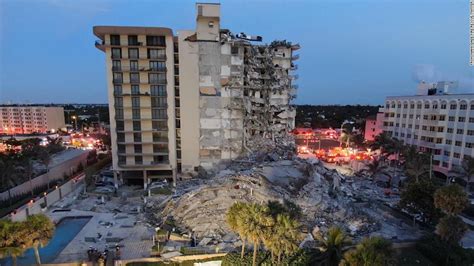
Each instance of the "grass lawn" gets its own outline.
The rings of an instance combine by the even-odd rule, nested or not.
[[[425,257],[413,247],[411,248],[405,248],[397,250],[398,251],[396,257],[397,261],[397,265],[409,266],[413,266],[418,265],[429,266],[434,265],[430,260]]]

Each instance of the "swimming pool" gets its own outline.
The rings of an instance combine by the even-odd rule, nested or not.
[[[89,221],[93,216],[79,216],[77,217],[66,217],[60,220],[56,226],[56,229],[52,239],[47,246],[39,249],[42,264],[43,263],[49,263],[53,262],[58,255],[67,245],[82,229]],[[18,258],[18,265],[36,265],[35,260],[34,253],[33,249],[28,249],[24,254],[24,256]],[[7,259],[0,260],[0,265],[12,265],[11,257]]]

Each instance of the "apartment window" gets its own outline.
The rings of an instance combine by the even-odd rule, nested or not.
[[[449,116],[448,120],[451,121],[455,121],[455,117],[453,116]]]
[[[132,107],[135,108],[139,108],[140,106],[140,97],[133,97],[131,98],[132,102]]]
[[[444,127],[438,127],[437,131],[440,132],[444,132]]]
[[[396,132],[395,131],[394,136],[397,136],[397,138],[399,134],[400,133]]]
[[[425,109],[429,109],[430,107],[430,106],[427,102],[424,107]]]
[[[411,134],[407,134],[407,138],[411,138],[413,136]]]
[[[396,123],[396,127],[399,127],[399,123]]]
[[[164,61],[150,61],[149,65],[151,70],[156,71],[165,71],[166,69],[166,65]]]
[[[128,50],[129,54],[129,58],[132,59],[138,59],[139,57],[139,50],[136,48],[129,48]]]
[[[131,60],[130,63],[130,71],[139,71],[138,61],[134,60]]]
[[[460,146],[458,147],[462,146],[462,142],[460,141],[455,141],[455,146]]]
[[[114,98],[115,102],[114,100],[115,104],[115,107],[123,107],[123,97],[116,97]]]
[[[408,104],[406,103],[404,103],[403,106],[405,109],[408,108]]]
[[[167,122],[165,121],[152,121],[152,129],[155,130],[159,131],[163,130],[167,130],[168,129],[167,124]]]
[[[166,132],[153,132],[153,141],[156,142],[167,142],[168,140],[168,136]]]
[[[442,167],[447,168],[448,168],[448,162],[444,162],[443,160],[442,165]]]
[[[132,119],[140,119],[140,109],[132,109]]]
[[[414,125],[409,124],[408,127],[409,128],[411,129],[413,126]]]
[[[441,104],[441,109],[446,109],[447,107],[447,105],[445,104]]]
[[[450,106],[450,110],[455,110],[457,108],[457,104],[451,104]]]
[[[467,105],[465,104],[460,104],[460,110],[466,110],[467,109]]]
[[[434,121],[435,119],[436,121],[436,115],[432,115],[430,118],[430,120]]]
[[[112,66],[113,64],[112,69],[114,71],[121,71],[121,61],[119,60],[113,60],[112,63],[113,63]]]
[[[467,130],[467,135],[474,135],[474,130]]]
[[[116,121],[116,129],[119,131],[123,131],[124,129],[124,121]]]
[[[396,114],[396,117],[399,118],[400,118],[400,114]]]
[[[445,121],[445,115],[440,115],[439,117],[439,121]]]
[[[151,99],[151,103],[152,107],[166,107],[167,105],[167,98],[163,97],[152,97]]]
[[[153,147],[153,152],[156,153],[167,153],[168,151],[168,145],[166,144],[154,144]]]
[[[138,36],[136,35],[129,35],[128,38],[128,45],[133,46],[139,45],[138,40]]]
[[[422,128],[422,130],[427,130],[427,126],[423,125]]]
[[[118,59],[122,58],[121,49],[122,48],[112,48],[112,58],[114,59]]]
[[[125,153],[126,151],[126,146],[124,145],[117,145],[117,149],[119,153]]]
[[[465,142],[465,147],[468,148],[473,148],[474,147],[474,143],[468,143],[470,142],[466,143]]]
[[[154,158],[154,163],[164,163],[168,162],[168,156],[166,155],[160,155],[152,157]]]
[[[444,151],[444,155],[449,157],[450,155],[450,151]]]
[[[141,142],[142,140],[142,134],[140,133],[133,133],[134,141],[135,142]]]
[[[447,139],[446,138],[445,142],[447,145],[451,145],[452,143],[452,141]]]
[[[114,72],[113,75],[113,82],[116,83],[123,83],[123,75],[122,73]]]
[[[474,117],[470,117],[469,119],[469,123],[474,123]]]
[[[474,110],[474,104],[471,104],[470,106],[470,110]]]
[[[419,125],[415,125],[415,129],[419,129]]]
[[[428,120],[428,115],[423,115],[423,120]]]
[[[117,141],[120,142],[124,142],[125,140],[125,134],[123,133],[117,133]]]
[[[140,131],[141,129],[141,122],[139,121],[133,121],[133,130],[136,131]]]
[[[402,128],[405,128],[406,126],[406,124],[402,124]]]
[[[453,152],[453,157],[456,158],[460,158],[460,154],[455,152],[454,154]]]
[[[422,108],[422,104],[420,103],[417,104],[417,109],[421,109]]]
[[[143,157],[141,156],[135,156],[135,164],[142,164],[143,162]]]
[[[166,87],[162,85],[151,85],[150,90],[151,95],[154,96],[166,96]]]
[[[166,119],[167,117],[166,109],[152,109],[152,119]]]
[[[149,73],[149,83],[153,84],[160,83],[166,83],[166,74],[162,73]]]
[[[130,82],[133,83],[138,83],[140,82],[139,73],[130,73]]]
[[[403,114],[403,116],[401,117],[406,118],[407,116],[407,114]]]
[[[395,113],[390,113],[390,117],[394,117],[395,115]]]
[[[164,49],[149,49],[147,50],[148,54],[148,58],[151,59],[166,59],[166,54]]]
[[[110,44],[113,45],[120,45],[120,35],[110,35]]]
[[[142,145],[140,144],[135,144],[134,147],[134,152],[137,153],[142,153]]]
[[[430,131],[433,132],[435,131],[435,127],[434,126],[430,126]]]
[[[115,113],[115,118],[118,119],[123,119],[124,117],[123,109],[121,108],[116,108]]]
[[[131,94],[134,95],[139,95],[140,93],[139,85],[131,85]]]
[[[447,133],[453,133],[453,128],[448,128],[447,131]]]
[[[410,106],[411,109],[414,109],[415,105],[414,103],[411,103]]]
[[[147,46],[164,46],[166,45],[165,40],[165,36],[146,36],[146,42]]]
[[[437,104],[433,104],[432,108],[434,109],[438,109],[438,105]]]
[[[421,115],[416,115],[415,119],[417,119],[417,120],[421,118]]]
[[[413,114],[410,114],[409,117],[411,119],[413,119]]]
[[[437,144],[441,144],[443,141],[443,139],[441,138],[437,138],[436,141]]]
[[[464,132],[464,130],[462,129],[457,129],[456,133],[459,134],[463,134]]]
[[[415,134],[414,137],[415,141],[416,140],[418,139],[418,135]]]
[[[114,95],[118,95],[116,96],[122,95],[122,86],[120,85],[114,85]]]
[[[458,122],[465,122],[465,117],[458,117]]]
[[[397,108],[401,108],[401,103],[398,103],[397,106]]]

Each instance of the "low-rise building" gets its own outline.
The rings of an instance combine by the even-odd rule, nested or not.
[[[0,134],[7,134],[11,135],[16,134],[23,134],[42,133],[53,132],[65,128],[64,107],[41,106],[37,105],[0,105]]]
[[[377,135],[381,134],[383,131],[383,122],[384,116],[383,109],[380,109],[378,113],[375,115],[367,117],[365,122],[364,139],[366,141],[373,141]]]

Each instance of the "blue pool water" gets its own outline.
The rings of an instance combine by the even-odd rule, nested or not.
[[[82,229],[88,222],[91,218],[91,216],[81,217],[65,217],[56,225],[56,229],[53,237],[47,246],[39,249],[42,264],[43,263],[51,263],[58,255],[67,245]],[[18,265],[35,265],[35,258],[33,249],[30,249],[25,252],[23,256],[18,258]],[[2,266],[6,265],[10,266],[12,263],[11,258],[0,260],[0,265]]]

